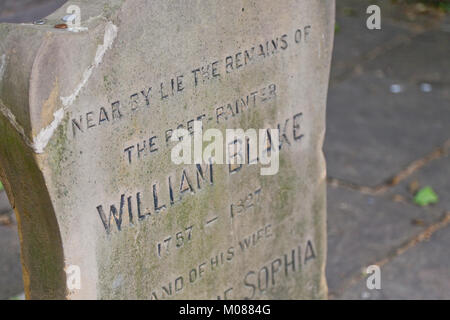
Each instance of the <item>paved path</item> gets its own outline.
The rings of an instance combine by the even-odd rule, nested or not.
[[[337,0],[337,30],[329,96],[325,150],[328,164],[329,185],[328,196],[328,254],[327,275],[331,299],[445,299],[450,299],[450,156],[450,58],[450,15],[442,18],[431,13],[419,14],[414,10],[407,10],[388,1],[362,0]],[[15,222],[4,196],[0,192],[0,300],[23,292],[20,271],[19,244]],[[437,205],[422,208],[413,204],[409,186],[431,186],[441,198]],[[370,31],[365,28],[366,7],[378,2],[382,9],[382,31]],[[375,263],[381,266],[381,290],[366,289],[365,267]],[[0,7],[0,19],[18,19],[14,14],[18,1],[6,0]],[[39,0],[32,14],[24,14],[29,21],[39,17],[39,10],[47,10],[47,0]],[[391,85],[400,85],[401,92],[395,94],[390,91]],[[31,0],[20,0],[29,5]],[[9,13],[3,9],[9,4]],[[431,92],[423,92],[431,87]]]
[[[19,23],[20,22],[32,22],[42,18],[55,11],[59,7],[68,0],[0,0],[0,21],[3,22]]]
[[[325,147],[329,177],[328,200],[328,258],[327,271],[330,299],[450,299],[450,159],[448,155],[450,147],[450,15],[442,17],[431,14],[422,14],[394,5],[389,1],[379,1],[382,15],[382,31],[371,31],[365,28],[365,9],[375,1],[357,0],[338,0],[337,5],[337,29],[327,115],[327,133]],[[415,205],[409,189],[412,185],[431,186],[441,198],[438,204],[423,208]],[[367,290],[365,267],[372,264],[381,265],[381,290]],[[391,93],[391,85],[400,85],[401,93]]]

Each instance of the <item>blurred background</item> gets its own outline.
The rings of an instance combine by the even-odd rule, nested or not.
[[[381,0],[337,0],[335,41],[327,110],[327,132],[324,149],[328,168],[328,250],[327,273],[330,299],[450,299],[450,131],[450,0]],[[23,299],[19,241],[14,213],[0,183],[0,299]],[[0,0],[0,22],[31,22],[44,17],[63,4],[64,0]],[[366,285],[366,267],[374,264],[381,266],[381,290],[369,290]],[[381,30],[369,30],[366,26],[368,6],[374,4],[381,8]]]

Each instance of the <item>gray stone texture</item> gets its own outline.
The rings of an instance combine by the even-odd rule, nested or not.
[[[193,5],[184,1],[91,1],[70,1],[50,16],[44,25],[0,25],[2,76],[0,83],[0,176],[18,215],[26,298],[36,299],[66,298],[70,299],[253,298],[302,298],[319,299],[328,297],[325,276],[326,238],[326,176],[322,145],[325,129],[325,108],[334,32],[334,1],[270,1],[244,2],[200,1]],[[174,144],[164,140],[168,132],[181,124],[186,127],[199,116],[205,128],[262,128],[287,127],[277,176],[261,176],[258,166],[244,166],[235,172],[227,165],[203,165],[202,172],[194,164],[174,165],[169,154]],[[79,4],[81,11],[81,28],[56,29],[70,4]],[[82,288],[72,287],[72,266],[79,267]],[[226,107],[247,98],[257,101],[233,112]],[[146,156],[136,152],[148,140]],[[156,135],[154,152],[150,152],[150,139]],[[225,106],[226,116],[219,116],[220,105]],[[134,146],[134,153],[126,154],[127,146]],[[246,209],[245,213],[229,210],[237,207]],[[245,59],[247,49],[251,58]]]
[[[413,161],[432,151],[448,138],[448,101],[449,95],[448,64],[450,16],[438,17],[431,13],[418,13],[390,1],[358,0],[338,0],[336,9],[338,30],[335,39],[330,95],[328,99],[326,152],[329,175],[365,185],[375,185],[386,180]],[[393,258],[381,268],[382,290],[366,290],[366,279],[360,279],[366,265],[385,258],[400,246],[440,219],[444,211],[449,209],[449,165],[447,156],[429,163],[383,195],[364,195],[354,190],[329,186],[328,195],[328,242],[327,279],[331,298],[352,299],[449,299],[448,253],[450,231],[448,226],[432,235],[430,240],[418,244],[399,256]],[[12,271],[1,275],[0,297],[5,298],[18,293],[22,282],[18,254],[18,238],[12,225],[1,229],[2,243],[12,243],[9,248],[4,246],[0,255],[2,269]],[[416,179],[421,186],[431,185],[440,198],[439,204],[422,209],[413,205],[408,185]],[[369,4],[379,4],[382,9],[382,31],[370,31],[365,28],[365,10]],[[390,84],[404,84],[406,92],[396,95],[389,93]],[[432,83],[433,91],[425,94],[419,90],[422,82]],[[395,195],[401,195],[406,202],[393,202]],[[365,100],[372,105],[373,110],[366,106]],[[343,90],[343,94],[337,91],[337,86]],[[344,132],[352,127],[351,134]],[[359,154],[369,151],[369,156]],[[371,148],[365,146],[366,139]]]
[[[342,186],[328,186],[328,244],[327,277],[331,299],[448,299],[450,291],[448,265],[449,226],[439,223],[448,210],[450,187],[448,183],[449,160],[445,154],[430,162],[422,162],[424,158],[449,140],[450,108],[448,71],[450,46],[447,17],[430,9],[427,13],[418,13],[414,6],[393,5],[390,1],[348,1],[337,2],[337,30],[327,111],[327,133],[325,148],[329,176],[353,184],[352,190]],[[420,208],[414,204],[411,183],[417,181],[419,187],[432,186],[441,200],[435,205]],[[366,186],[380,186],[412,164],[421,162],[422,166],[418,168],[397,185],[380,194],[367,194]],[[382,9],[382,31],[370,31],[365,28],[365,9],[370,4],[379,4]],[[368,290],[366,286],[366,266],[381,261],[381,290]],[[428,241],[415,242],[427,229],[439,226]],[[401,84],[402,92],[395,94],[389,90],[392,84]],[[420,88],[424,84],[431,84],[431,92],[425,92]]]
[[[368,290],[366,286],[366,280],[362,279],[348,288],[339,299],[417,299],[421,300],[442,299],[448,300],[450,297],[449,255],[447,254],[450,243],[450,233],[448,227],[446,229],[437,231],[428,241],[421,242],[413,249],[407,251],[403,254],[396,257],[387,264],[381,268],[381,290]]]
[[[328,194],[328,245],[327,276],[330,295],[335,296],[341,296],[342,290],[346,292],[349,279],[364,272],[366,267],[379,261],[392,254],[394,250],[405,244],[412,238],[420,234],[427,227],[439,220],[442,215],[442,211],[431,207],[422,209],[411,204],[395,203],[388,196],[379,197],[359,194],[359,192],[338,187],[328,187]],[[419,226],[415,221],[423,221]]]

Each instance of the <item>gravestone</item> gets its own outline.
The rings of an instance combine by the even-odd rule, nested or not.
[[[334,1],[297,0],[167,1],[163,0],[93,1],[70,1],[44,20],[34,24],[0,24],[0,177],[18,217],[26,297],[35,299],[318,299],[327,297],[325,274],[326,226],[325,164],[322,149],[325,127],[325,110],[334,26]],[[204,128],[276,129],[279,137],[273,150],[279,150],[279,171],[272,175],[261,175],[261,163],[221,164],[209,162],[197,164],[175,164],[171,157],[176,129],[183,128],[191,132],[196,120]],[[71,4],[80,7],[81,23],[58,27]]]

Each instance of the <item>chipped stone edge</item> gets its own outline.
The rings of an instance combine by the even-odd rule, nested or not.
[[[98,46],[94,60],[94,62],[87,68],[83,74],[83,79],[77,86],[72,94],[66,97],[60,97],[63,107],[54,112],[54,119],[49,125],[42,129],[40,131],[31,141],[26,135],[23,128],[16,120],[16,118],[12,112],[0,101],[0,111],[10,122],[13,126],[23,137],[27,145],[31,147],[37,154],[43,153],[45,148],[56,130],[63,120],[66,111],[74,102],[89,80],[95,68],[100,65],[106,52],[112,47],[114,41],[117,36],[118,28],[111,22],[106,23],[103,44]],[[3,75],[6,55],[4,53],[0,58],[0,82]]]
[[[44,153],[44,149],[53,135],[59,125],[62,121],[64,117],[65,112],[63,107],[54,112],[53,117],[54,115],[54,120],[46,127],[42,129],[33,139],[33,143],[32,147],[37,154]]]
[[[11,124],[19,133],[23,138],[26,144],[31,147],[33,148],[33,144],[31,140],[27,137],[22,126],[16,121],[16,118],[14,114],[5,106],[1,100],[0,101],[0,112],[8,119]]]

